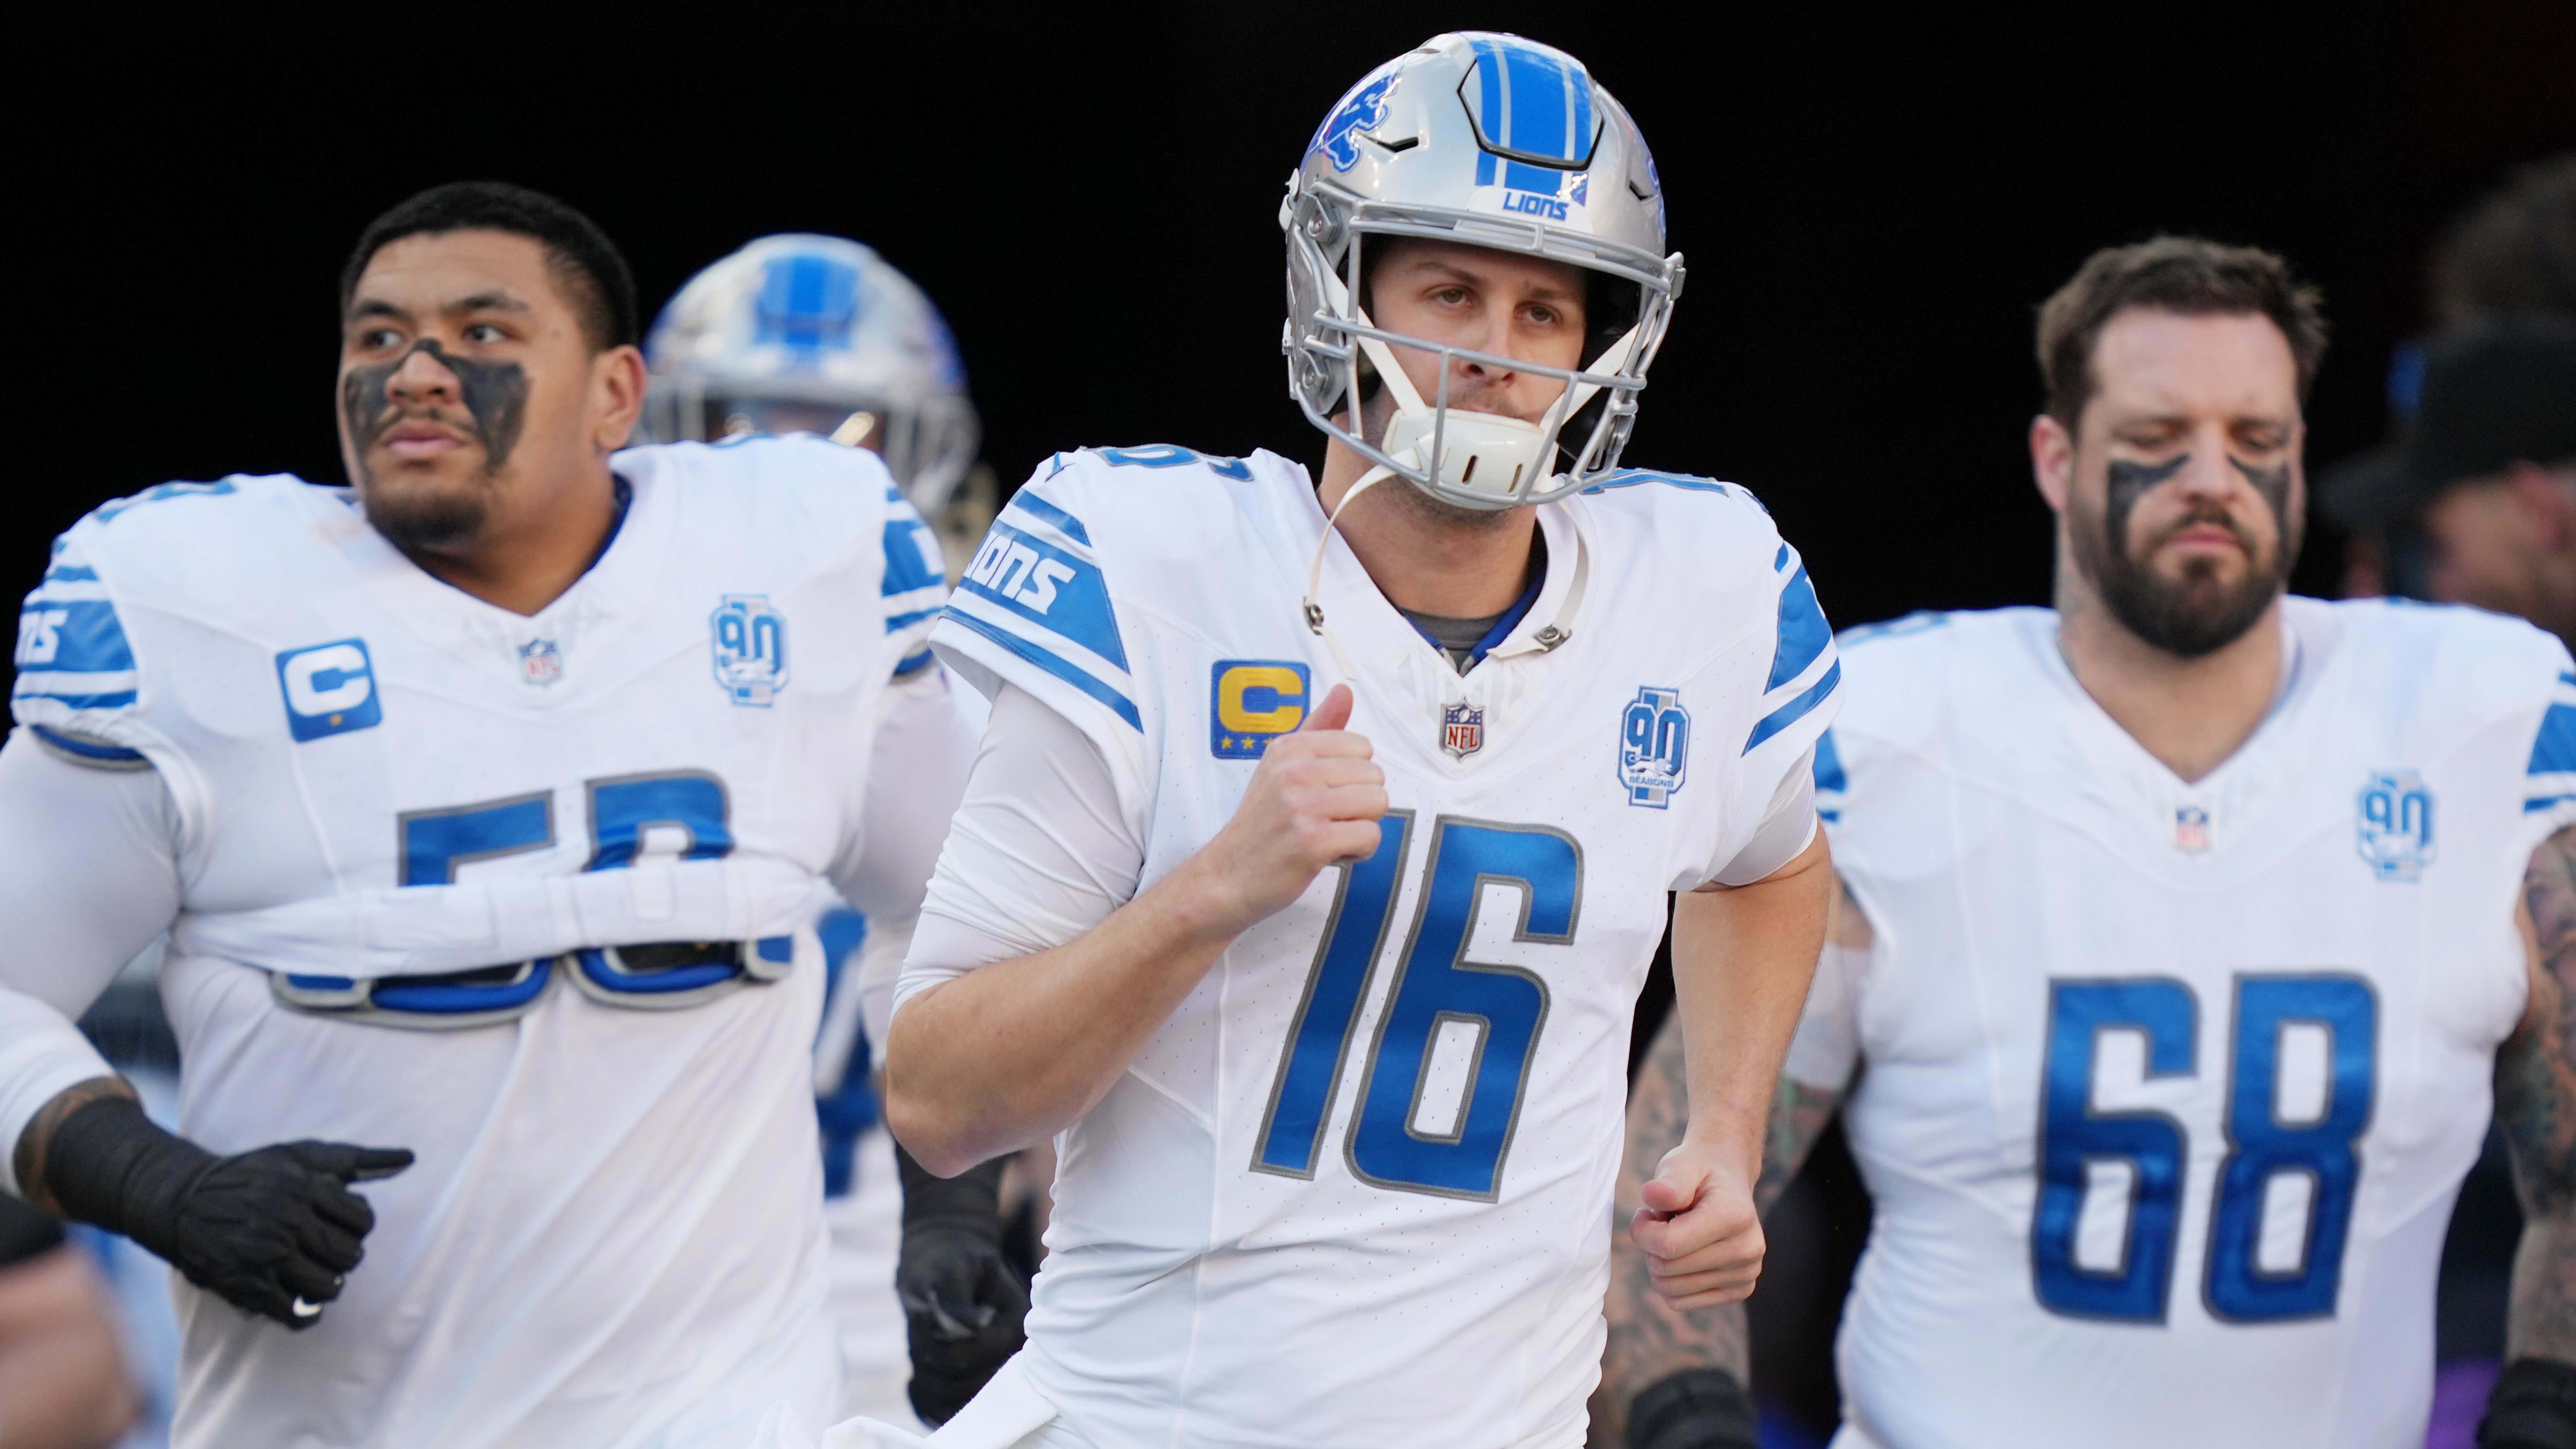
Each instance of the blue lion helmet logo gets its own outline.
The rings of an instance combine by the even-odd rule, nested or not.
[[[1309,152],[1322,151],[1329,157],[1336,171],[1349,171],[1360,159],[1356,135],[1383,123],[1387,115],[1386,95],[1396,76],[1391,72],[1361,86],[1348,95],[1326,119],[1310,145]]]

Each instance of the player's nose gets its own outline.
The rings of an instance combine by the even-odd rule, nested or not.
[[[458,390],[458,379],[436,353],[425,347],[418,347],[404,357],[387,380],[389,399],[406,403],[452,399]]]

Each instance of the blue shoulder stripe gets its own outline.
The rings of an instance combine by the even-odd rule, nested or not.
[[[890,511],[881,536],[886,565],[880,594],[890,597],[928,588],[945,587],[944,560],[939,557],[937,538],[907,504],[900,512]]]
[[[1135,704],[1124,695],[1055,655],[1022,638],[986,621],[953,608],[947,611],[943,623],[953,623],[969,628],[1107,706],[1129,725],[1141,732],[1141,716]]]
[[[1765,686],[1765,693],[1780,687],[1803,674],[1832,642],[1832,631],[1818,601],[1807,571],[1802,562],[1782,590],[1779,602],[1778,631],[1773,664]]]
[[[1024,489],[1015,495],[1008,506],[1023,509],[1036,518],[1057,528],[1073,540],[1088,547],[1092,543],[1082,522],[1073,514]]]
[[[2543,716],[2527,767],[2528,775],[2555,774],[2576,771],[2576,705],[2552,703]]]
[[[1847,790],[1847,776],[1840,758],[1833,731],[1829,726],[1816,741],[1812,769],[1814,788],[1820,797],[1830,795],[1837,798],[1830,801],[1818,798],[1818,816],[1829,822],[1838,822],[1840,815],[1840,798]]]
[[[146,757],[139,751],[76,737],[39,725],[30,725],[33,732],[50,746],[76,757],[108,763],[132,763],[145,761]]]
[[[1769,739],[1788,729],[1815,709],[1839,684],[1842,663],[1837,659],[1818,681],[1756,723],[1745,744],[1743,753],[1749,753]]]
[[[1096,564],[998,518],[961,579],[960,592],[983,599],[1076,643],[1122,671],[1130,668],[1103,573]]]

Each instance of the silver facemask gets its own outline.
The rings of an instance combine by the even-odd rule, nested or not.
[[[695,275],[667,304],[646,340],[650,378],[642,433],[649,441],[714,441],[734,432],[808,432],[876,450],[908,497],[925,516],[937,520],[974,462],[981,432],[956,349],[942,317],[918,287],[870,248],[840,237],[788,234],[760,238]]]
[[[1375,464],[1374,476],[1400,476],[1434,497],[1472,509],[1493,510],[1557,499],[1595,483],[1615,469],[1684,277],[1681,255],[1664,253],[1664,205],[1650,152],[1626,112],[1571,55],[1514,36],[1469,31],[1443,35],[1373,71],[1330,112],[1289,183],[1279,216],[1286,238],[1289,317],[1282,333],[1291,393],[1310,422]],[[1586,367],[1558,369],[1379,329],[1364,312],[1363,238],[1410,238],[1475,245],[1570,264],[1593,278]],[[1565,391],[1538,423],[1450,407],[1447,380],[1459,360],[1561,380]],[[1395,407],[1381,439],[1373,444],[1357,428],[1364,385],[1371,373]],[[1413,348],[1439,358],[1441,383],[1434,397],[1421,397],[1390,348]]]

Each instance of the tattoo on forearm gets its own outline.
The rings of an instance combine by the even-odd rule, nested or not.
[[[61,1211],[46,1180],[48,1153],[54,1134],[68,1117],[94,1102],[116,1098],[135,1098],[133,1088],[120,1077],[111,1076],[89,1079],[64,1090],[41,1107],[22,1132],[13,1152],[13,1167],[22,1197],[30,1204],[56,1214]]]
[[[1609,1333],[1595,1431],[1611,1443],[1624,1442],[1627,1404],[1635,1394],[1674,1371],[1717,1365],[1744,1377],[1749,1373],[1749,1336],[1741,1304],[1681,1312],[1669,1307],[1654,1290],[1645,1260],[1628,1235],[1628,1222],[1639,1206],[1638,1191],[1667,1151],[1680,1142],[1688,1125],[1688,1091],[1681,1025],[1677,1012],[1660,1030],[1640,1071],[1629,1105],[1626,1148],[1612,1230],[1611,1280],[1605,1307]]]
[[[2510,1316],[2510,1352],[2576,1359],[2576,828],[2557,834],[2534,854],[2524,882],[2523,898],[2539,953],[2532,1000],[2521,1027],[2499,1052],[2496,1071],[2496,1123],[2508,1142],[2527,1225],[2515,1265]]]

